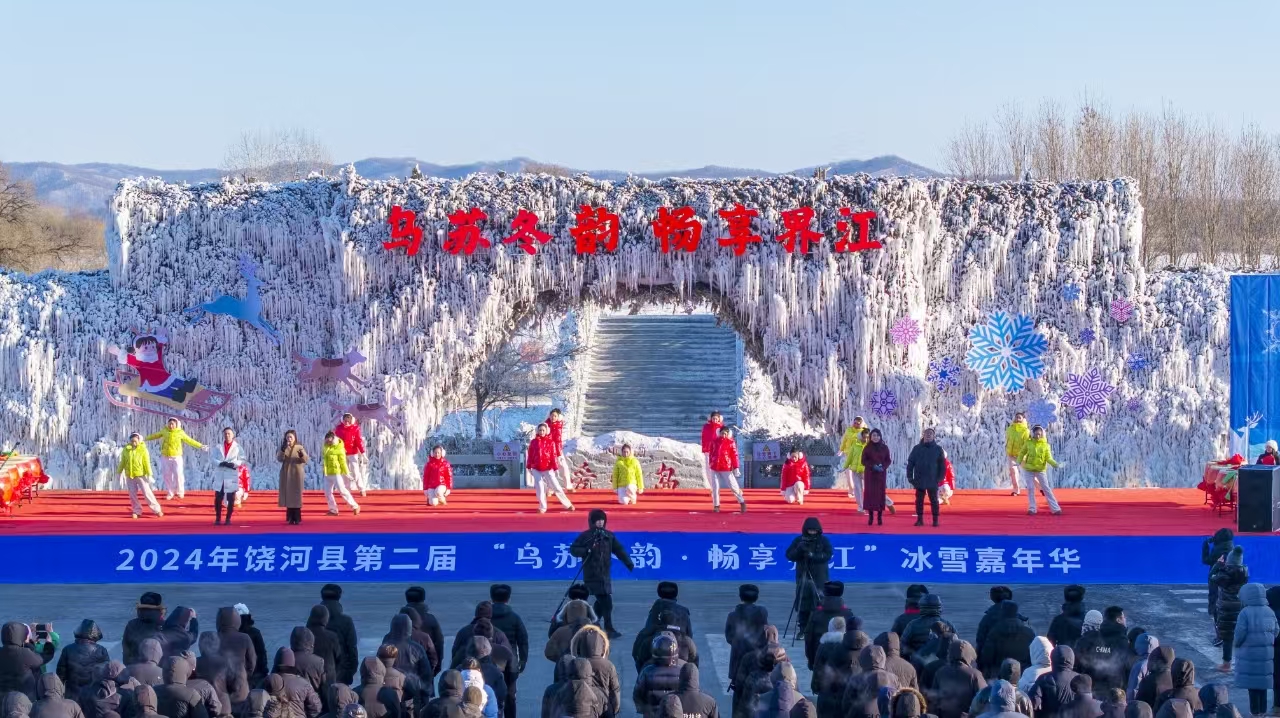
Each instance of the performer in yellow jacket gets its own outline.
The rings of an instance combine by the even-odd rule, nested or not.
[[[621,454],[616,460],[613,472],[613,487],[617,492],[619,503],[624,505],[637,503],[639,494],[643,494],[644,486],[642,470],[638,461],[633,455],[631,444],[623,444]]]
[[[153,493],[151,486],[152,474],[149,453],[140,434],[134,432],[130,437],[130,443],[123,448],[116,473],[126,482],[130,498],[133,518],[138,519],[142,510],[137,495],[141,491],[145,497],[149,508],[158,517],[163,517],[163,512]]]
[[[1015,414],[1014,421],[1006,428],[1006,451],[1009,475],[1012,487],[1011,495],[1016,496],[1020,494],[1020,485],[1019,478],[1020,470],[1019,463],[1030,434],[1027,423],[1026,415],[1021,412]]]
[[[328,507],[328,515],[337,516],[339,513],[333,492],[337,488],[343,499],[357,517],[360,512],[360,506],[354,499],[347,485],[352,481],[345,444],[334,431],[326,433],[322,453],[323,472],[326,480],[325,495]]]
[[[171,417],[166,423],[166,428],[147,436],[145,441],[161,440],[161,457],[160,461],[162,481],[167,492],[167,500],[171,500],[176,496],[185,499],[185,481],[183,451],[183,444],[208,452],[208,448],[191,438],[182,428],[178,419]]]
[[[849,498],[854,498],[861,512],[862,496],[862,471],[861,454],[868,441],[869,430],[862,416],[855,416],[852,423],[846,429],[841,439],[838,452],[843,459],[841,466],[840,480],[835,488],[847,488]]]
[[[1060,515],[1062,510],[1054,494],[1052,482],[1047,471],[1048,465],[1060,470],[1063,466],[1054,460],[1050,446],[1046,438],[1044,429],[1037,424],[1031,431],[1031,437],[1025,444],[1018,462],[1027,473],[1028,503],[1028,515],[1037,514],[1036,497],[1036,488],[1039,484],[1045,495],[1052,515]]]

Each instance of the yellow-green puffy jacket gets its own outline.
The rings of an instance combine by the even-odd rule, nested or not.
[[[1053,458],[1050,446],[1046,438],[1036,439],[1032,438],[1026,442],[1022,454],[1019,458],[1019,462],[1024,470],[1034,473],[1042,472],[1048,466],[1058,467],[1058,463]]]
[[[848,449],[842,449],[845,457],[842,469],[852,471],[856,473],[863,473],[865,468],[862,462],[862,455],[867,443],[860,440],[854,440]]]
[[[839,449],[839,453],[847,456],[852,447],[858,440],[862,429],[851,426],[845,430],[840,442]]]
[[[1030,437],[1030,432],[1026,421],[1015,421],[1009,425],[1006,431],[1006,452],[1009,457],[1016,459],[1022,455],[1025,445]]]
[[[325,443],[322,454],[323,472],[325,476],[350,476],[345,446],[341,440],[331,444]]]
[[[644,486],[642,470],[637,459],[633,457],[619,457],[615,464],[613,472],[613,485],[614,489],[633,487],[638,491],[643,490]]]
[[[187,435],[181,427],[171,430],[167,426],[159,431],[145,437],[146,441],[161,439],[161,455],[167,457],[178,457],[183,455],[182,444],[186,444],[198,449],[203,449],[204,446]]]
[[[149,453],[145,444],[139,444],[136,448],[131,444],[127,444],[123,448],[117,470],[117,474],[122,472],[129,478],[151,477],[152,473]]]

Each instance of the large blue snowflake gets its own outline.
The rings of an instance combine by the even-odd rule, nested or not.
[[[1047,426],[1057,422],[1057,405],[1044,399],[1037,399],[1028,406],[1028,418],[1033,425]]]
[[[872,411],[878,416],[884,417],[892,414],[896,410],[898,403],[897,397],[892,390],[887,390],[873,391],[870,396],[869,401]]]
[[[1096,339],[1096,334],[1094,330],[1089,328],[1085,328],[1080,331],[1078,336],[1080,344],[1087,346],[1092,344]]]
[[[1078,285],[1071,283],[1066,283],[1061,288],[1061,295],[1064,300],[1068,302],[1073,302],[1079,299],[1081,295],[1081,289]]]
[[[1060,403],[1075,410],[1075,415],[1079,419],[1095,414],[1107,414],[1107,399],[1116,387],[1107,384],[1099,369],[1094,368],[1082,375],[1068,374],[1068,390],[1062,396]]]
[[[935,386],[938,391],[943,391],[950,386],[958,386],[963,367],[950,357],[945,357],[941,360],[930,362],[926,379]]]
[[[1015,392],[1023,388],[1027,380],[1041,375],[1045,367],[1043,355],[1049,345],[1044,336],[1036,332],[1032,318],[1026,315],[994,312],[987,323],[976,325],[970,332],[971,348],[965,358],[967,366],[978,374],[980,382],[985,389]]]

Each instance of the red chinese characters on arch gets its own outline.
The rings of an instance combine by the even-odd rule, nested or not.
[[[576,225],[569,230],[575,241],[575,250],[577,254],[595,254],[600,251],[611,253],[617,251],[619,240],[619,217],[605,208],[582,205],[575,217]]]
[[[718,244],[723,247],[732,247],[736,257],[747,253],[748,245],[761,242],[761,237],[752,233],[751,228],[752,220],[760,215],[758,210],[745,208],[740,203],[727,210],[721,210],[717,213],[727,224],[729,233],[727,237],[718,238]]]
[[[843,207],[838,211],[842,218],[837,222],[836,227],[839,236],[833,249],[838,253],[855,252],[871,249],[879,249],[883,247],[881,243],[871,238],[870,222],[876,217],[876,213],[871,211],[855,212],[851,208]]]
[[[491,243],[483,237],[479,226],[488,216],[478,208],[473,207],[466,211],[459,210],[447,216],[452,227],[447,234],[443,249],[448,253],[456,256],[460,254],[470,256],[480,247],[487,248],[491,247]]]
[[[407,256],[412,257],[418,253],[423,235],[423,230],[416,225],[416,213],[406,209],[396,204],[391,210],[387,222],[391,226],[389,242],[383,242],[384,249],[397,249],[403,247],[407,249]]]
[[[686,206],[673,210],[663,207],[659,208],[657,217],[651,223],[656,237],[659,241],[661,252],[668,253],[672,251],[695,252],[699,246],[703,228],[702,224],[695,215],[693,208]]]
[[[507,244],[514,244],[520,249],[530,255],[536,254],[537,250],[535,243],[544,245],[552,239],[552,235],[537,229],[538,217],[534,212],[521,208],[517,213],[511,224],[512,234],[501,241]]]
[[[784,231],[777,237],[777,241],[783,244],[785,250],[789,253],[794,253],[798,243],[801,254],[809,254],[809,243],[820,241],[823,237],[821,233],[813,230],[812,225],[815,213],[811,207],[806,206],[781,212]]]

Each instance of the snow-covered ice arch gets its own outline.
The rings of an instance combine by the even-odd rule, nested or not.
[[[1003,428],[1013,412],[1039,398],[1060,399],[1069,376],[1096,367],[1116,390],[1106,415],[1079,421],[1060,409],[1051,430],[1065,486],[1189,485],[1199,464],[1224,449],[1227,426],[1227,284],[1221,271],[1143,273],[1140,195],[1132,182],[986,184],[860,176],[726,180],[608,181],[523,175],[371,182],[348,169],[338,177],[275,185],[223,183],[187,187],[150,180],[122,181],[111,203],[107,273],[0,274],[0,442],[18,440],[41,455],[60,486],[107,487],[119,447],[131,430],[154,431],[162,418],[123,411],[106,402],[101,384],[116,365],[106,346],[127,341],[129,327],[163,325],[170,331],[170,367],[235,398],[199,437],[213,442],[217,426],[235,426],[253,462],[256,487],[275,484],[274,448],[284,428],[297,428],[304,444],[315,449],[334,418],[329,401],[356,402],[345,388],[297,381],[292,352],[336,356],[356,347],[369,359],[357,372],[369,380],[373,398],[399,397],[404,428],[366,427],[373,472],[386,486],[417,487],[427,437],[464,392],[475,365],[507,335],[514,306],[552,291],[570,303],[624,300],[661,284],[680,295],[702,285],[721,297],[718,310],[759,347],[779,394],[796,400],[810,420],[835,429],[856,414],[871,416],[867,400],[873,391],[891,389],[900,402],[894,414],[875,420],[900,458],[925,424],[936,425],[965,485],[986,485],[1002,474]],[[930,360],[965,357],[969,329],[1000,309],[1029,314],[1049,343],[1044,374],[1015,395],[981,390],[973,372],[964,372],[959,386],[939,392],[925,380]],[[810,257],[788,255],[776,241],[782,211],[812,205],[819,229],[831,237],[840,206],[878,211],[883,250],[836,255],[825,240]],[[181,310],[220,295],[244,296],[236,259],[243,253],[256,261],[265,318],[283,337],[278,347],[262,332],[222,315],[187,324]],[[568,230],[581,204],[607,207],[621,217],[621,243],[616,255],[578,256]],[[692,206],[707,224],[699,252],[661,254],[649,224],[659,207]],[[470,258],[442,252],[448,213],[474,206],[488,213],[486,235],[495,246]],[[739,203],[758,210],[762,242],[740,258],[714,242],[727,232],[716,211]],[[416,211],[426,237],[416,258],[385,249],[388,211],[396,203]],[[498,241],[519,207],[534,211],[555,239],[530,256]],[[899,347],[890,340],[890,326],[905,315],[918,320],[924,332],[917,343]],[[1137,304],[1132,318],[1121,324],[1108,316],[1110,302],[1124,298]],[[193,458],[188,473],[198,485],[208,480],[203,458]],[[1152,358],[1151,369],[1131,372],[1126,362],[1137,352]],[[1062,285],[1079,285],[1082,298],[1064,299]],[[1086,328],[1097,335],[1087,346],[1077,339]]]

